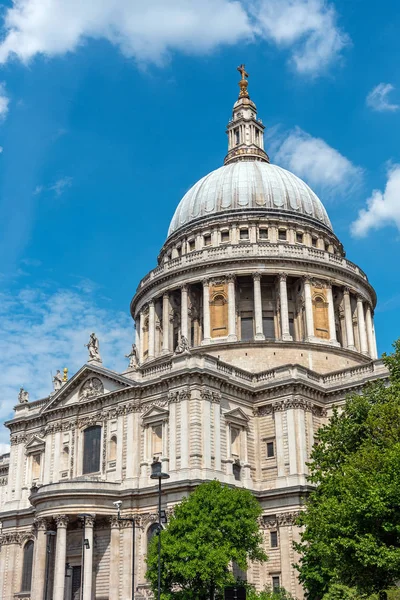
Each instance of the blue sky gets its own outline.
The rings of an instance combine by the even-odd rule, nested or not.
[[[379,302],[375,317],[380,352],[390,351],[392,341],[399,336],[400,282],[398,265],[400,217],[400,101],[399,42],[400,17],[397,2],[298,0],[167,0],[103,0],[23,0],[3,3],[0,15],[0,257],[0,352],[2,367],[0,378],[0,419],[8,416],[22,384],[34,400],[51,391],[51,374],[67,365],[73,374],[86,359],[85,343],[91,330],[98,332],[105,366],[123,370],[133,334],[128,305],[139,280],[154,265],[176,206],[187,189],[201,177],[222,164],[227,145],[224,131],[238,92],[236,66],[244,61],[250,74],[249,90],[266,127],[266,146],[273,161],[303,177],[322,199],[349,259],[363,267],[378,294]]]

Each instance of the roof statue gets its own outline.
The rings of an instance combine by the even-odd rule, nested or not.
[[[187,338],[183,335],[182,334],[179,342],[175,350],[175,354],[181,354],[186,352],[190,352],[190,346]]]
[[[23,389],[25,388],[21,387],[18,396],[18,400],[20,404],[28,403],[29,401],[29,392]]]
[[[63,382],[63,377],[60,371],[61,370],[57,370],[56,374],[53,378],[53,388],[55,392],[61,389]]]
[[[241,98],[245,97],[249,98],[249,94],[247,89],[248,85],[248,82],[246,78],[250,77],[249,76],[245,69],[245,65],[241,63],[241,65],[237,67],[237,69],[241,74],[241,79],[238,84],[240,88],[239,98]]]
[[[63,370],[63,382],[67,382],[68,380],[68,368],[65,367]]]
[[[138,351],[137,350],[136,344],[133,344],[130,353],[124,357],[129,358],[129,369],[137,370],[139,363]]]
[[[102,360],[99,351],[99,342],[97,337],[95,333],[91,333],[90,336],[89,342],[84,346],[88,348],[89,356],[88,362],[95,362],[102,363]]]

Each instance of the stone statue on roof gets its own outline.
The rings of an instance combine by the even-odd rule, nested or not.
[[[95,333],[91,333],[90,336],[88,344],[84,346],[88,348],[89,356],[88,362],[95,362],[102,363],[102,361],[99,350],[99,342],[97,337]]]
[[[29,392],[23,389],[25,388],[21,387],[18,395],[18,399],[19,403],[23,404],[24,403],[28,403],[29,401]]]
[[[139,360],[138,351],[136,345],[137,344],[132,344],[132,348],[129,354],[124,356],[128,358],[129,358],[129,368],[134,370],[138,370],[137,369],[139,365]]]

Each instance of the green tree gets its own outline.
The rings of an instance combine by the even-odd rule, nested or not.
[[[301,580],[311,600],[322,598],[331,589],[330,594],[341,592],[331,588],[332,584],[353,587],[359,595],[370,595],[386,589],[400,579],[400,340],[394,344],[395,351],[391,356],[384,356],[384,361],[389,370],[389,384],[380,381],[367,386],[361,395],[353,395],[347,399],[343,412],[335,411],[329,423],[318,431],[318,443],[312,452],[309,479],[316,487],[308,499],[305,512],[300,516],[299,523],[305,527],[300,543],[295,546],[300,554],[298,568]]]
[[[246,569],[248,560],[264,562],[267,558],[261,546],[262,539],[259,528],[258,518],[262,512],[257,501],[249,491],[242,488],[231,488],[216,481],[202,484],[191,494],[176,506],[167,528],[161,532],[161,580],[162,596],[164,600],[171,598],[178,600],[201,600],[212,599],[219,596],[224,586],[234,583],[234,578],[229,567],[233,561],[242,569]],[[153,592],[157,591],[158,539],[155,535],[150,545],[147,558],[148,569],[146,575],[152,586]]]
[[[261,591],[258,593],[254,587],[249,585],[247,588],[247,600],[295,600],[293,596],[283,588],[273,589],[267,586]]]

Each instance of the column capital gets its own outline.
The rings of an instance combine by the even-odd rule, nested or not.
[[[167,291],[163,293],[163,299],[167,300],[165,301],[169,300],[169,291]]]
[[[254,272],[252,275],[254,281],[261,281],[261,273],[259,272]]]
[[[34,520],[34,528],[35,526],[38,531],[46,531],[49,521],[47,518],[43,517],[35,517]]]
[[[116,515],[111,515],[109,518],[110,525],[111,529],[120,529],[120,521]]]
[[[181,286],[181,291],[183,292],[187,292],[188,290],[188,284],[184,283]]]
[[[149,300],[148,304],[149,308],[154,308],[155,301],[156,300],[152,299],[150,300]]]
[[[67,515],[63,514],[59,515],[56,515],[54,518],[56,522],[57,528],[57,529],[62,528],[67,528],[68,522],[69,522],[69,518]]]
[[[208,287],[210,284],[210,278],[206,277],[207,278],[203,278],[202,281],[203,287]]]
[[[234,283],[236,280],[236,275],[233,273],[228,273],[226,277],[228,283]]]
[[[86,527],[94,527],[95,519],[96,515],[92,514],[93,515],[87,515],[80,517],[79,517],[82,522],[85,526]]]
[[[312,281],[312,279],[310,275],[304,275],[302,276],[303,284],[306,284],[311,285]]]
[[[343,294],[346,295],[350,295],[350,293],[351,291],[349,287],[345,286],[343,289]]]
[[[287,273],[283,272],[279,272],[281,273],[278,273],[279,280],[282,281],[286,281],[287,279],[287,275],[288,277]]]
[[[360,294],[357,294],[356,296],[357,302],[361,302],[363,303],[367,300]]]

